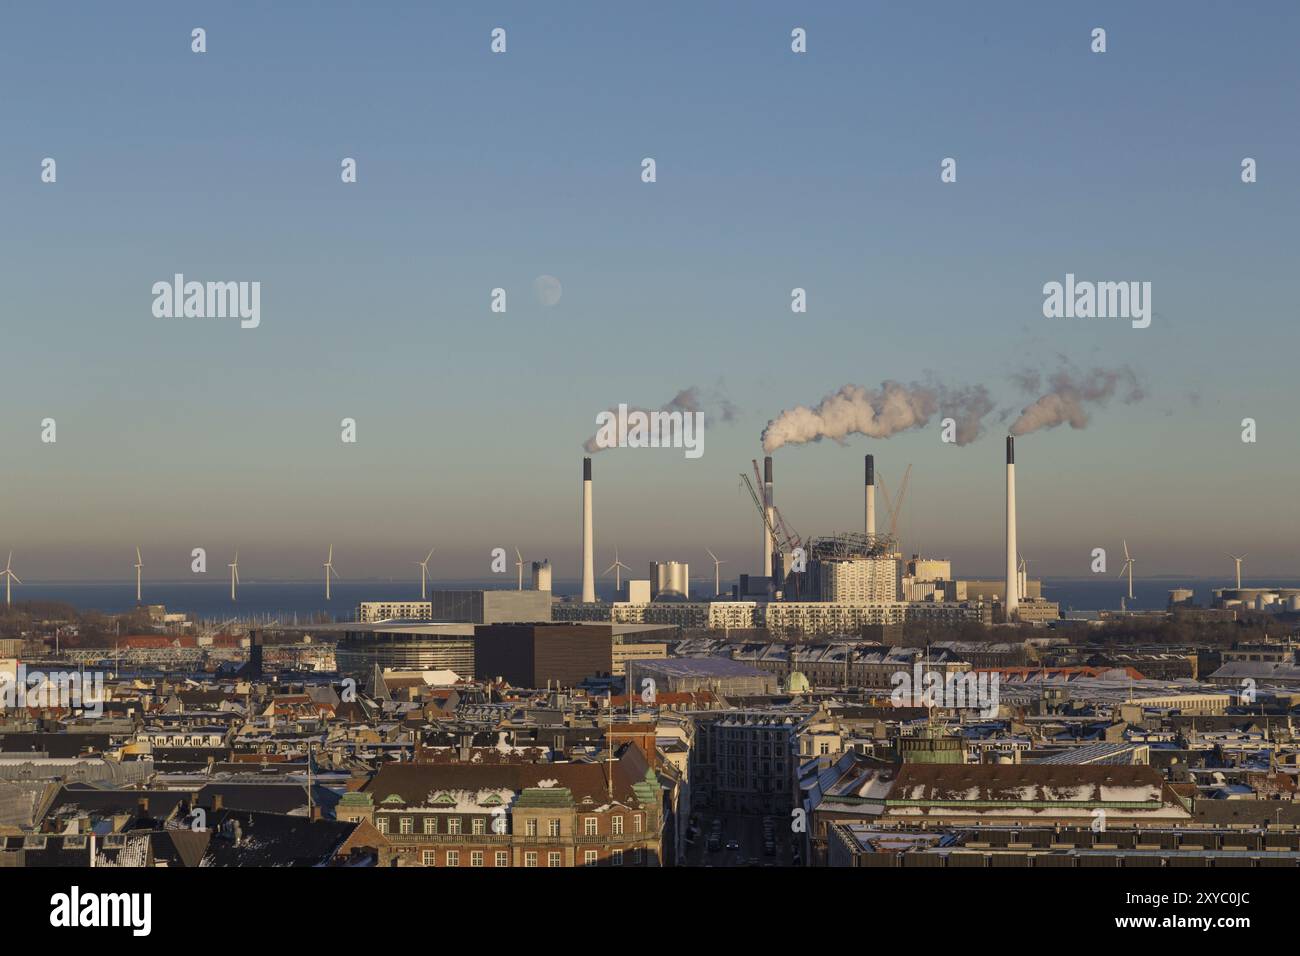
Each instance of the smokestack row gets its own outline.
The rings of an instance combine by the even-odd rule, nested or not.
[[[1004,604],[1006,621],[1010,623],[1017,613],[1019,600],[1019,576],[1017,562],[1017,542],[1015,488],[1014,437],[1008,435],[1006,447],[1006,594]]]
[[[583,462],[582,521],[582,602],[589,603],[596,601],[595,587],[592,502],[592,474],[591,457],[585,457]]]
[[[875,505],[874,456],[869,454],[865,456],[865,530],[867,535],[874,535],[876,531]]]
[[[765,519],[762,530],[763,550],[763,573],[765,577],[771,578],[774,572],[773,563],[773,540],[769,529],[774,526],[773,491],[773,464],[771,456],[766,456],[764,460],[764,511]]]

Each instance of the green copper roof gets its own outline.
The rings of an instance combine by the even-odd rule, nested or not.
[[[558,787],[544,788],[525,788],[516,802],[516,808],[539,807],[565,807],[572,806],[574,802],[572,792],[567,788]]]

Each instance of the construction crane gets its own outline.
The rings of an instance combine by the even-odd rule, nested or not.
[[[779,535],[774,535],[775,540],[784,540],[789,550],[802,546],[801,537],[790,529],[776,503],[768,502],[772,509]],[[751,459],[755,480],[755,488],[763,488],[764,484],[757,459]],[[764,496],[758,500],[762,501]]]
[[[889,534],[896,539],[898,523],[901,517],[903,504],[908,489],[912,465],[908,464],[899,488],[897,500],[893,502],[888,492],[883,477],[877,468],[875,478],[886,510],[889,515]]]
[[[800,538],[790,531],[778,509],[773,505],[772,510],[775,521],[769,518],[761,496],[757,492],[754,484],[746,473],[740,472],[741,483],[749,491],[750,496],[759,512],[764,527],[773,540],[776,550],[782,558],[781,565],[785,568],[785,557],[801,546]],[[798,597],[803,572],[795,572],[795,592]]]

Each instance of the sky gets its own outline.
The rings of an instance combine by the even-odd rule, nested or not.
[[[1002,567],[1003,444],[1007,423],[1037,396],[1018,386],[1026,371],[1130,369],[1146,398],[1092,407],[1087,428],[1046,428],[1018,440],[1019,545],[1038,575],[1087,576],[1093,548],[1132,548],[1140,575],[1230,573],[1227,553],[1246,554],[1251,575],[1296,575],[1296,324],[1300,65],[1295,4],[1127,3],[532,3],[257,3],[7,4],[0,16],[0,247],[4,293],[0,348],[0,546],[26,580],[130,578],[138,543],[150,578],[188,579],[192,548],[205,547],[215,576],[238,548],[244,576],[315,578],[331,543],[338,572],[352,578],[407,575],[432,546],[435,577],[482,579],[495,546],[551,559],[560,578],[578,574],[580,458],[599,411],[621,403],[657,408],[691,386],[707,397],[704,455],[690,460],[678,449],[609,449],[594,455],[597,565],[678,559],[707,574],[706,546],[728,560],[723,573],[757,571],[758,517],[740,483],[769,420],[851,384],[877,389],[884,380],[986,386],[995,404],[980,438],[961,447],[940,441],[938,419],[890,438],[788,444],[775,452],[776,503],[804,537],[860,528],[862,454],[894,485],[914,465],[900,524],[904,550],[953,558],[959,575],[997,574]],[[1145,330],[1121,320],[1044,318],[1042,285],[1070,274],[1098,281],[1150,281],[1154,318]],[[260,281],[261,321],[155,318],[152,285],[178,273],[199,281]],[[549,306],[533,290],[539,275],[558,278],[563,294]],[[1241,183],[1242,158],[1257,160],[1258,182]],[[943,158],[957,159],[957,182],[940,182]],[[807,290],[808,312],[791,313],[794,287]],[[206,29],[207,53],[191,52],[192,28]],[[491,289],[506,289],[507,312],[490,311]],[[357,160],[357,183],[340,181],[343,158]],[[793,28],[807,30],[807,53],[791,52]],[[1090,51],[1094,27],[1107,30],[1107,52]],[[41,182],[43,158],[57,160],[57,182]],[[356,419],[356,443],[340,441],[342,419]],[[642,158],[655,158],[657,182],[642,182]],[[490,52],[495,27],[506,29],[506,53]],[[1240,440],[1245,417],[1257,420],[1257,442]],[[56,420],[56,442],[41,441],[43,419]]]

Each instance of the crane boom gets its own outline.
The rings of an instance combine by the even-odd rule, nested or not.
[[[749,492],[752,499],[760,514],[761,519],[768,533],[779,546],[781,542],[777,529],[767,515],[762,499],[756,490],[748,475],[742,472],[740,476],[742,482]]]

